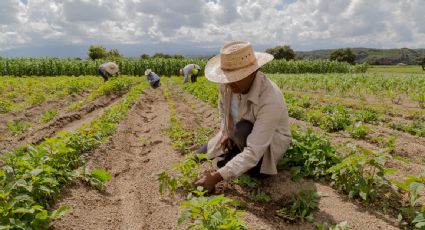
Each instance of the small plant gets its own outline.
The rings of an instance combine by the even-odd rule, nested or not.
[[[347,226],[347,221],[342,221],[344,222],[339,223],[336,225],[331,225],[327,223],[320,224],[316,224],[317,229],[320,230],[347,230],[351,229]]]
[[[266,192],[259,190],[261,189],[257,189],[253,191],[249,193],[248,192],[248,197],[252,200],[256,202],[258,202],[262,204],[266,204],[272,201],[272,198]]]
[[[174,170],[178,171],[178,175],[174,177],[169,176],[166,172],[162,172],[158,174],[159,190],[162,195],[168,192],[169,196],[173,196],[177,189],[181,188],[186,191],[191,191],[193,188],[192,182],[200,175],[200,161],[207,160],[208,156],[205,154],[187,154],[184,160],[175,165]]]
[[[245,186],[251,188],[258,188],[259,184],[259,182],[258,180],[251,177],[248,175],[244,174],[233,180],[234,183],[239,185],[241,186]]]
[[[386,148],[386,152],[391,153],[389,154],[394,154],[396,149],[395,142],[397,138],[396,136],[388,138],[382,137],[383,136],[379,136],[371,138],[371,142],[376,144],[380,147],[382,148]]]
[[[30,105],[40,105],[46,101],[46,95],[45,97],[44,93],[40,92],[38,93],[36,93],[29,97],[29,101]]]
[[[347,127],[347,131],[350,133],[351,137],[358,139],[365,139],[366,137],[370,132],[371,131],[370,128],[360,122],[357,122],[352,125]]]
[[[28,122],[20,120],[19,120],[12,122],[8,122],[6,125],[9,130],[15,135],[21,134],[28,130],[30,128],[30,124]]]
[[[325,116],[322,117],[320,123],[320,128],[328,132],[336,132],[345,129],[345,127],[351,124],[352,120],[348,111],[342,105],[336,104],[328,104],[323,107],[322,110]]]
[[[182,203],[181,207],[185,209],[178,219],[179,226],[189,219],[191,220],[191,224],[187,229],[197,229],[214,230],[229,229],[240,230],[247,229],[244,219],[240,216],[245,213],[236,209],[238,202],[228,198],[223,196],[225,195],[205,197],[204,194],[206,193],[199,188],[188,195],[188,201]]]
[[[46,111],[42,116],[40,120],[40,123],[45,123],[51,121],[58,113],[58,111],[56,110],[51,109],[51,110]]]
[[[357,146],[352,146],[352,152],[347,157],[343,159],[341,163],[335,165],[327,170],[327,172],[332,173],[332,180],[331,185],[335,186],[339,190],[343,191],[348,194],[351,199],[358,196],[364,201],[367,202],[375,200],[378,196],[379,190],[390,184],[388,180],[385,178],[385,174],[395,173],[395,170],[384,167],[386,161],[393,158],[389,154],[383,153],[379,153]]]
[[[12,103],[11,102],[6,100],[0,99],[0,114],[3,114],[8,112],[11,111],[12,107]]]
[[[290,222],[296,222],[298,219],[302,222],[307,221],[311,223],[314,219],[312,212],[318,208],[318,204],[320,196],[316,191],[311,189],[312,190],[301,190],[298,194],[294,194],[290,200],[284,203],[282,208],[276,211],[277,215],[281,217]]]
[[[417,228],[421,229],[421,228],[425,227],[425,204],[419,210],[417,206],[421,195],[421,194],[425,187],[425,174],[423,174],[418,177],[414,176],[407,176],[403,182],[400,182],[395,180],[391,180],[391,182],[404,192],[408,194],[409,201],[407,205],[405,203],[400,210],[401,212],[399,216],[399,221],[401,225],[413,225]]]
[[[292,174],[292,179],[297,181],[305,177],[311,177],[317,179],[328,177],[330,175],[327,171],[328,169],[341,161],[334,148],[325,136],[317,134],[311,129],[297,131],[294,128],[291,132],[293,137],[290,147],[279,162],[277,167],[280,169],[287,169],[289,168]]]

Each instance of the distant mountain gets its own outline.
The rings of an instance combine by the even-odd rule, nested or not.
[[[414,64],[418,64],[418,59],[425,56],[425,49],[411,49],[407,48],[393,49],[384,49],[362,48],[351,48],[357,54],[356,61],[358,63],[362,63],[366,62],[373,65],[393,65],[401,63],[412,65]],[[302,51],[297,51],[296,54],[297,57],[305,59],[329,59],[330,53],[336,49],[328,49],[326,50]]]

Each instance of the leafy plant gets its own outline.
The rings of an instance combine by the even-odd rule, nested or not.
[[[40,120],[41,123],[45,123],[52,120],[58,113],[58,111],[53,109],[49,109],[51,110],[46,111],[42,116]]]
[[[320,224],[316,224],[317,229],[320,230],[347,230],[351,229],[347,226],[347,221],[344,221],[335,225],[331,225],[327,223]]]
[[[247,229],[245,222],[241,216],[245,213],[236,209],[238,202],[228,198],[224,197],[224,195],[206,197],[204,196],[205,192],[199,189],[189,194],[188,201],[182,203],[181,207],[185,209],[179,217],[178,224],[180,225],[189,219],[191,223],[188,229],[197,229],[214,230],[225,229],[238,230]]]
[[[335,186],[339,190],[343,191],[348,194],[350,198],[358,196],[364,201],[368,202],[375,200],[378,196],[379,189],[382,189],[390,184],[387,178],[385,178],[385,174],[394,173],[394,169],[385,168],[385,162],[392,158],[389,154],[381,153],[377,153],[367,149],[357,146],[353,146],[353,151],[339,163],[328,169],[327,172],[332,173],[332,180],[331,185]]]
[[[369,134],[371,130],[365,125],[360,122],[357,122],[352,125],[347,127],[347,130],[353,138],[361,139],[365,139],[368,134]]]
[[[15,135],[21,134],[27,131],[30,127],[30,126],[29,122],[24,121],[20,120],[15,120],[17,121],[9,122],[6,125],[9,130]]]
[[[312,212],[318,208],[318,204],[320,196],[315,190],[301,190],[298,194],[294,194],[291,199],[284,203],[282,208],[276,211],[277,215],[283,218],[288,221],[293,222],[299,220],[303,222],[305,221],[312,222],[314,219]]]
[[[248,193],[248,196],[251,200],[264,204],[268,203],[272,201],[272,198],[265,192],[260,189],[256,189]]]
[[[0,114],[3,114],[8,112],[11,111],[12,107],[12,103],[11,102],[6,100],[0,99]]]
[[[325,136],[316,134],[312,129],[302,130],[296,130],[294,129],[291,131],[292,135],[292,140],[291,145],[278,164],[278,169],[290,169],[292,173],[292,178],[297,181],[304,177],[310,177],[318,179],[329,176],[329,172],[327,170],[341,161],[335,150],[331,145],[329,141]]]
[[[233,180],[234,183],[239,185],[241,186],[245,186],[251,188],[258,188],[260,182],[256,179],[249,176],[249,175],[244,174]]]

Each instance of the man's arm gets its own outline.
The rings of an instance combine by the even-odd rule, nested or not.
[[[276,103],[264,104],[260,109],[258,113],[257,120],[255,121],[253,129],[247,140],[247,145],[241,153],[237,155],[231,160],[223,167],[218,170],[221,176],[226,180],[238,177],[252,168],[256,165],[269,147],[275,134],[276,127],[277,127],[281,119],[281,113],[277,112],[282,106]]]

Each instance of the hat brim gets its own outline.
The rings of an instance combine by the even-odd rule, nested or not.
[[[273,55],[267,53],[259,52],[255,52],[256,59],[256,63],[246,67],[239,69],[230,71],[222,70],[221,65],[220,54],[216,55],[207,62],[205,69],[205,77],[210,81],[218,83],[229,83],[239,81],[245,78],[265,64],[274,59]]]
[[[105,71],[112,75],[114,75],[118,72],[118,68],[110,68],[108,65],[106,68],[105,66]]]

